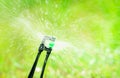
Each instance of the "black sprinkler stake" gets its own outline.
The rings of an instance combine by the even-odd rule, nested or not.
[[[40,78],[43,78],[44,72],[47,62],[48,59],[51,53],[52,49],[54,45],[55,39],[54,37],[45,36],[42,41],[42,43],[41,43],[39,48],[38,53],[35,60],[30,72],[28,76],[28,78],[33,78],[35,69],[36,69],[36,66],[38,62],[40,56],[43,50],[47,51],[46,55],[42,69],[41,73]],[[45,42],[50,41],[47,43]],[[47,45],[46,46],[46,44],[47,44]]]

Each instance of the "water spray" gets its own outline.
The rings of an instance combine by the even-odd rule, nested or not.
[[[43,40],[42,41],[38,50],[38,53],[35,60],[30,72],[28,76],[28,78],[33,78],[34,72],[36,68],[37,63],[41,53],[43,52],[41,51],[45,51],[43,50],[47,51],[46,55],[42,69],[40,76],[40,78],[43,78],[44,72],[46,65],[48,59],[51,53],[52,49],[54,45],[55,39],[57,38],[49,36],[44,36]]]

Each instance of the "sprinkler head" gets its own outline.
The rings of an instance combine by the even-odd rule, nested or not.
[[[46,45],[44,46],[48,48],[53,48],[54,47],[54,43],[56,38],[51,36],[44,36],[43,41],[42,39],[42,44]]]

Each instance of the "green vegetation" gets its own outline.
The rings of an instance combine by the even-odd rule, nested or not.
[[[58,41],[59,40],[69,43],[69,46],[65,48],[58,51],[57,50],[53,50],[49,59],[47,65],[45,72],[44,78],[119,78],[120,76],[120,21],[120,0],[44,0],[0,0],[0,78],[27,78],[28,75],[33,63],[37,53],[41,40],[39,34],[50,35],[56,36]],[[39,60],[40,60],[37,67],[41,68],[44,59],[45,53],[44,51],[43,53]],[[39,78],[40,72],[35,72],[34,78]]]

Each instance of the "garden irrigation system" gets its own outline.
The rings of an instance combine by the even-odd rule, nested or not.
[[[54,45],[55,39],[54,37],[46,36],[45,36],[42,41],[39,48],[38,53],[35,60],[30,72],[28,76],[28,78],[33,78],[34,72],[36,68],[37,63],[40,55],[42,52],[42,51],[46,50],[44,51],[47,51],[46,55],[42,69],[40,76],[40,78],[43,78],[43,76],[46,64],[50,54],[51,54],[52,49]]]

